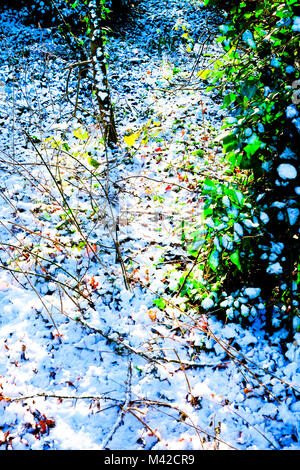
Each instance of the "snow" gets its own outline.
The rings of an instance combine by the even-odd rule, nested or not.
[[[287,118],[292,119],[298,116],[298,114],[299,114],[295,105],[289,105],[286,110],[286,114]]]
[[[262,289],[258,288],[249,287],[245,289],[245,295],[246,295],[251,299],[253,299],[259,296]]]
[[[265,129],[264,130],[264,125],[261,123],[259,123],[257,124],[258,132],[263,133],[264,133]]]
[[[201,306],[206,310],[207,310],[211,309],[214,305],[214,301],[210,298],[206,297],[208,298],[206,298],[202,301]]]
[[[295,153],[288,147],[286,147],[282,154],[281,153],[280,158],[285,159],[293,159],[297,158]]]
[[[270,274],[279,274],[283,272],[283,271],[282,267],[279,262],[277,262],[272,264],[267,268],[267,272]]]
[[[297,176],[297,172],[296,168],[292,165],[288,163],[282,163],[277,167],[277,171],[279,175],[282,179],[295,179]]]
[[[150,41],[160,24],[163,39],[185,14],[197,38],[207,23],[206,14],[192,5],[176,1],[142,0],[138,6],[145,12],[110,41],[109,72],[121,148],[105,154],[99,141],[101,134],[91,115],[78,108],[77,116],[90,132],[87,141],[78,139],[73,133],[82,126],[73,116],[74,108],[65,98],[64,82],[71,55],[50,30],[22,25],[17,13],[1,14],[1,32],[6,38],[6,47],[1,50],[1,76],[6,77],[7,94],[1,94],[1,262],[17,268],[15,277],[3,268],[0,273],[0,438],[9,430],[9,441],[0,444],[0,449],[64,450],[137,449],[167,450],[299,448],[299,408],[297,402],[299,383],[299,337],[288,344],[285,356],[280,344],[285,339],[284,332],[264,337],[261,320],[265,310],[260,287],[247,287],[233,295],[225,295],[222,303],[228,317],[225,323],[206,311],[219,308],[218,300],[211,292],[193,308],[185,309],[185,298],[176,296],[176,287],[182,272],[174,270],[174,263],[186,255],[181,246],[181,234],[174,229],[175,222],[193,223],[185,201],[193,195],[188,185],[193,180],[184,168],[179,175],[172,173],[172,165],[179,165],[190,151],[187,124],[191,124],[197,142],[201,140],[203,130],[198,118],[200,99],[204,100],[212,126],[221,127],[219,106],[201,83],[195,93],[177,87],[185,73],[191,72],[194,55],[188,56],[184,45],[175,37],[174,47],[160,51]],[[56,142],[62,140],[69,148],[57,171],[70,204],[81,222],[82,234],[73,221],[69,222],[57,188],[22,133],[24,129],[41,140],[55,136]],[[119,218],[119,242],[122,254],[132,265],[127,274],[134,278],[130,290],[126,289],[111,234],[103,221],[116,228],[100,185],[107,183],[107,159],[109,163],[109,204],[114,216]],[[123,136],[139,131],[152,117],[153,133],[161,132],[144,144],[138,142],[134,150],[126,148]],[[192,162],[212,179],[223,176],[225,162],[215,155],[208,162],[196,157]],[[60,156],[55,143],[51,139],[41,153],[52,165]],[[249,327],[227,322],[238,315],[256,315],[257,325]],[[18,58],[19,78],[12,95],[9,74],[15,73],[10,61],[12,52]],[[84,79],[82,85],[86,93],[80,102],[81,109],[92,110],[95,104]],[[258,225],[247,219],[234,225],[234,231],[242,238],[246,229]],[[190,204],[197,220],[203,209],[202,194],[198,194]],[[99,161],[98,174],[87,171],[87,154]],[[174,291],[169,297],[165,292],[167,272],[172,270]],[[160,292],[169,303],[163,311],[152,303]],[[167,70],[176,67],[183,70],[182,75],[163,78]],[[75,75],[70,81],[70,98],[76,98],[77,80]],[[216,56],[218,51],[213,43],[208,43],[206,51]],[[274,243],[272,251],[279,256],[283,246]],[[277,274],[281,267],[278,261],[269,268]],[[122,185],[123,194],[118,195],[114,187]],[[214,229],[215,225],[211,218],[204,223]],[[177,185],[184,187],[177,191],[166,189]],[[221,237],[222,242],[228,249],[229,239]],[[12,117],[12,108],[18,114],[17,120]],[[39,276],[27,275],[36,269]],[[85,244],[82,235],[88,237],[89,245]],[[216,248],[223,250],[217,237]],[[220,422],[219,432],[212,423]],[[74,176],[80,166],[80,179]],[[100,215],[91,210],[100,207]],[[30,52],[27,60],[23,50]],[[236,192],[240,202],[243,194]],[[230,208],[227,198],[222,202]],[[248,285],[256,285],[254,278]]]
[[[293,27],[292,25],[292,27],[293,31],[300,32],[300,17],[298,16],[299,17],[294,17]]]
[[[280,67],[280,61],[276,58],[275,57],[271,59],[270,65],[276,68]]]
[[[287,66],[286,69],[286,73],[290,74],[294,72],[295,70],[296,69],[292,66]]]
[[[299,134],[300,132],[300,118],[296,118],[298,119],[293,119],[292,122],[295,126]]]

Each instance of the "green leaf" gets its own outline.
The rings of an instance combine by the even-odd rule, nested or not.
[[[157,299],[156,299],[152,302],[156,305],[157,305],[158,308],[162,310],[166,307],[166,305],[165,301],[161,298]]]
[[[235,252],[230,255],[230,260],[231,258],[232,263],[236,265],[240,271],[242,270],[240,262],[239,252],[237,249]]]
[[[224,104],[227,108],[229,105],[230,104],[236,100],[237,96],[237,94],[230,92],[229,94],[225,96],[224,100]]]
[[[249,158],[256,153],[256,151],[260,148],[261,144],[261,142],[257,137],[256,140],[252,143],[245,146],[244,150],[246,153],[248,158]]]
[[[98,161],[91,157],[88,157],[87,160],[89,164],[95,168],[98,168],[100,164],[99,165]]]
[[[210,207],[206,207],[208,208],[205,208],[203,213],[204,217],[205,218],[206,218],[210,217],[213,213],[214,212],[212,208]]]
[[[204,155],[204,151],[201,149],[197,149],[199,150],[196,150],[192,152],[192,155],[202,157]]]
[[[204,189],[208,189],[211,188],[211,190],[215,190],[216,188],[216,184],[213,180],[206,178],[204,182],[203,183],[203,187]]]
[[[232,134],[232,133],[223,138],[223,148],[224,154],[233,150],[237,147],[238,139],[236,134]]]

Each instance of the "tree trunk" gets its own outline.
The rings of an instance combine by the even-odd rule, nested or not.
[[[114,117],[108,85],[106,63],[102,33],[102,21],[101,0],[90,0],[88,5],[90,16],[90,26],[91,32],[90,36],[91,56],[93,71],[94,88],[99,110],[99,122],[103,131],[103,136],[105,143],[110,144],[117,142],[117,134],[115,126]]]

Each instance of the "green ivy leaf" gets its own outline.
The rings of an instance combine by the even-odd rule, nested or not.
[[[252,143],[245,146],[244,150],[246,153],[248,158],[249,158],[256,153],[258,149],[259,149],[261,145],[261,142],[257,137],[256,140]]]
[[[242,270],[240,262],[239,252],[237,249],[235,252],[230,255],[230,260],[231,258],[232,263],[236,265],[240,271]]]
[[[159,309],[164,310],[166,306],[166,305],[165,301],[161,298],[157,299],[156,298],[153,302]]]

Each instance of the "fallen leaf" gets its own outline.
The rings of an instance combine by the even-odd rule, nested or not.
[[[132,147],[135,143],[138,138],[139,138],[140,134],[140,132],[138,132],[124,137],[124,139],[126,143],[129,147]]]
[[[151,310],[148,310],[148,314],[151,320],[154,321],[156,320],[156,312]]]

